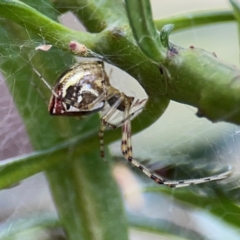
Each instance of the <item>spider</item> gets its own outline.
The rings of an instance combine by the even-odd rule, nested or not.
[[[50,90],[52,94],[50,101],[48,110],[51,115],[62,116],[81,116],[91,114],[97,112],[103,112],[101,119],[101,126],[99,131],[100,147],[101,156],[104,157],[104,140],[103,142],[104,131],[107,127],[113,129],[122,126],[122,135],[121,150],[123,155],[126,160],[139,169],[146,175],[158,184],[165,185],[172,188],[177,187],[183,187],[227,178],[232,173],[232,169],[229,167],[227,171],[218,175],[195,179],[181,180],[167,180],[160,176],[150,171],[132,156],[131,131],[131,120],[135,112],[131,113],[132,108],[147,100],[137,100],[133,97],[129,97],[112,86],[104,69],[104,63],[101,61],[88,61],[78,63],[71,67],[60,75],[56,85],[53,89],[37,70],[33,69],[39,77]],[[123,114],[123,118],[118,124],[112,124],[111,122],[119,111]]]

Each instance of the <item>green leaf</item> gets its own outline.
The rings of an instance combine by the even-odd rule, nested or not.
[[[169,98],[195,106],[199,108],[199,115],[205,116],[214,121],[223,120],[239,123],[239,90],[237,84],[239,70],[222,63],[211,54],[195,48],[187,49],[164,43],[169,49],[163,51],[158,34],[152,22],[149,2],[140,1],[141,19],[145,19],[145,29],[136,24],[139,37],[148,36],[144,46],[150,58],[162,63],[160,68],[150,60],[146,58],[135,43],[127,24],[125,15],[117,21],[120,13],[124,14],[122,2],[118,1],[116,5],[121,7],[115,16],[111,11],[104,15],[104,9],[100,8],[94,14],[94,20],[89,24],[89,28],[96,30],[99,34],[80,33],[67,29],[34,9],[18,1],[0,1],[0,16],[9,20],[1,19],[0,38],[1,42],[0,49],[1,57],[0,64],[18,109],[22,117],[34,148],[38,150],[37,154],[22,158],[20,162],[7,163],[1,170],[5,175],[1,186],[5,186],[44,169],[47,173],[54,199],[57,205],[59,214],[70,239],[81,236],[87,239],[93,239],[99,234],[104,239],[115,239],[116,227],[119,239],[127,239],[125,217],[122,211],[119,193],[114,181],[111,177],[110,170],[98,157],[98,144],[97,133],[99,125],[99,118],[96,114],[84,120],[79,120],[67,118],[53,118],[48,115],[44,101],[39,94],[34,85],[43,92],[44,98],[49,98],[50,93],[32,70],[32,65],[52,84],[62,70],[67,69],[73,62],[73,57],[60,50],[68,51],[70,41],[75,40],[86,45],[105,60],[118,66],[139,80],[149,96],[149,100],[145,109],[133,122],[133,132],[140,131],[153,123],[164,111],[168,103]],[[45,41],[50,42],[54,45],[50,52],[37,54],[34,48]],[[106,144],[120,137],[120,130],[106,132]],[[92,5],[85,4],[85,12],[91,12],[92,7],[96,8],[97,1],[91,1]],[[105,24],[99,25],[94,29],[93,23],[98,21],[102,23],[108,23],[109,29]],[[46,2],[39,1],[38,9],[43,10]],[[91,16],[81,13],[86,24]],[[226,206],[230,212],[238,209],[234,206],[230,207],[226,202]],[[105,18],[112,15],[113,25]],[[98,4],[115,4],[109,1],[105,1]],[[12,23],[10,19],[23,26],[22,28]],[[52,12],[51,19],[57,19]],[[16,173],[19,168],[24,173]],[[220,208],[215,211],[221,215]],[[14,180],[7,181],[8,176]],[[51,12],[51,4],[47,11]],[[166,51],[168,55],[162,58]]]
[[[51,117],[48,113],[44,97],[49,98],[51,93],[41,82],[32,69],[32,65],[38,69],[45,78],[51,82],[57,78],[56,71],[62,71],[73,63],[73,57],[54,48],[48,53],[35,51],[34,42],[43,42],[42,38],[11,22],[1,20],[0,37],[1,41],[0,52],[5,58],[1,59],[1,68],[6,78],[7,83],[24,123],[32,144],[36,150],[40,150],[37,155],[32,155],[2,166],[3,179],[2,180],[2,187],[38,172],[44,170],[49,180],[52,194],[64,228],[70,239],[77,239],[82,236],[86,239],[96,239],[96,234],[103,239],[112,239],[116,232],[115,228],[117,225],[119,233],[117,239],[122,240],[127,239],[127,228],[120,195],[115,182],[112,177],[108,166],[98,157],[99,151],[97,132],[99,127],[99,118],[96,114],[82,121],[70,118]],[[21,24],[21,20],[18,16],[13,17],[12,11],[17,10],[25,14],[33,14],[39,18],[32,21],[40,21],[39,26],[49,23],[51,24],[51,20],[20,2],[9,2],[6,13]],[[30,39],[34,40],[30,44],[21,46],[21,42],[25,42]],[[14,44],[8,39],[18,39],[19,45]],[[116,138],[118,131],[113,132],[112,139]],[[56,33],[59,29],[65,31],[65,29],[56,28]],[[4,5],[1,5],[0,12],[2,11]],[[33,23],[28,21],[29,26]],[[79,146],[75,145],[77,140]],[[71,138],[74,143],[72,146]],[[38,93],[40,89],[42,94]],[[59,143],[60,145],[54,149]],[[117,214],[118,218],[114,218]]]
[[[169,35],[173,29],[174,27],[174,25],[172,24],[168,24],[164,26],[160,32],[160,40],[164,47],[164,48],[169,49],[170,49],[169,39]]]
[[[162,45],[158,34],[153,22],[152,17],[150,2],[147,0],[125,0],[129,20],[132,30],[133,34],[139,47],[144,53],[147,56],[153,61],[159,64],[163,61],[163,56],[166,52]]]
[[[238,25],[238,34],[240,37],[240,5],[239,1],[233,0],[229,0],[230,3],[233,9],[234,15],[237,21]],[[240,43],[240,40],[239,41]]]
[[[55,214],[48,214],[45,213],[39,216],[35,215],[30,215],[30,216],[19,219],[20,220],[11,221],[11,223],[8,222],[1,224],[0,231],[0,239],[3,240],[7,240],[16,239],[19,235],[19,233],[30,231],[34,229],[51,228],[53,228],[61,226],[61,225]]]
[[[33,153],[20,156],[5,160],[0,162],[0,176],[1,174],[0,183],[0,189],[8,187],[22,180],[42,171],[46,170],[51,167],[64,161],[68,152],[68,148],[80,148],[82,154],[88,151],[88,148],[83,149],[83,144],[91,145],[91,147],[98,149],[99,142],[96,136],[96,131],[90,131],[84,134],[79,137],[74,138],[48,149],[34,152]],[[18,170],[21,169],[21,171]]]
[[[220,23],[225,23],[231,21],[235,21],[235,19],[232,11],[226,10],[212,10],[207,11],[203,11],[187,13],[174,16],[168,17],[161,19],[155,20],[154,23],[157,29],[160,31],[164,25],[170,24],[170,23],[174,25],[174,31],[176,31],[189,28],[194,28],[198,26],[201,26],[209,24]]]
[[[146,217],[142,216],[136,216],[128,213],[129,225],[133,228],[141,231],[145,231],[159,234],[160,235],[164,235],[164,234],[170,238],[173,237],[178,237],[182,239],[203,239],[208,240],[209,238],[200,234],[197,232],[190,229],[187,229],[165,219],[153,218]]]
[[[115,182],[112,178],[110,170],[100,157],[98,152],[89,152],[83,155],[80,147],[68,150],[68,159],[65,161],[53,167],[46,173],[52,190],[53,197],[58,208],[58,212],[61,220],[67,232],[68,237],[73,240],[82,237],[82,239],[104,239],[108,240],[115,239],[128,239],[126,228],[127,226],[125,217],[122,213],[123,209],[122,202],[118,189]]]
[[[49,149],[44,151],[35,152],[27,155],[23,155],[23,156],[1,161],[0,166],[0,172],[1,176],[0,181],[0,189],[4,188],[9,187],[17,182],[22,180],[35,174],[45,170],[51,166],[55,164],[64,160],[65,159],[64,154],[66,151],[62,150],[58,151],[55,151],[55,147],[53,151],[53,149]],[[21,171],[18,170],[21,169]]]

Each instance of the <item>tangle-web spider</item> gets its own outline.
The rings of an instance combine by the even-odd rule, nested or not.
[[[154,173],[151,173],[148,169],[132,157],[131,130],[131,119],[135,113],[131,113],[132,108],[143,103],[146,99],[141,101],[133,97],[129,97],[112,86],[104,69],[104,63],[101,61],[88,61],[86,62],[81,62],[76,64],[63,73],[61,74],[56,85],[53,89],[42,76],[34,69],[40,78],[51,91],[52,95],[49,105],[49,112],[51,115],[72,116],[82,116],[101,111],[105,111],[101,119],[101,125],[99,133],[100,143],[100,148],[101,156],[104,157],[104,143],[103,139],[104,131],[107,127],[114,129],[118,127],[122,126],[122,141],[121,148],[123,156],[134,166],[138,168],[146,175],[157,183],[171,187],[184,187],[194,184],[198,184],[227,178],[232,173],[232,169],[230,167],[226,172],[216,175],[197,179],[179,180],[169,181]],[[111,122],[119,111],[123,113],[123,118],[118,124],[112,124]]]

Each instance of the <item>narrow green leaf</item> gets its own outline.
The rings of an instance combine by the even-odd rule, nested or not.
[[[199,233],[190,229],[187,229],[174,223],[167,220],[166,219],[152,218],[141,216],[137,216],[129,214],[128,215],[129,225],[133,228],[137,229],[141,231],[145,231],[155,233],[157,233],[161,235],[164,234],[170,237],[170,238],[175,236],[181,238],[192,240],[193,239],[201,239],[208,240],[210,239],[206,236],[202,235]]]
[[[169,35],[173,29],[174,27],[174,25],[172,24],[168,24],[164,26],[160,32],[160,40],[164,47],[164,48],[169,49],[170,49],[169,39]]]
[[[0,239],[3,240],[17,239],[19,233],[24,232],[30,231],[37,228],[52,228],[61,226],[61,225],[56,215],[57,214],[48,214],[44,213],[41,215],[31,215],[26,217],[22,217],[22,218],[15,221],[11,221],[11,223],[8,222],[1,224],[0,229]]]
[[[41,151],[32,153],[27,155],[23,155],[22,157],[18,157],[2,161],[1,160],[0,167],[0,189],[4,188],[9,187],[22,180],[35,174],[45,170],[51,166],[55,164],[64,160],[66,151],[62,150],[58,151],[54,151],[53,149],[48,149],[50,150]]]
[[[163,57],[166,52],[162,45],[160,41],[159,36],[153,22],[152,17],[151,8],[149,0],[125,0],[129,21],[135,38],[137,43],[146,56],[148,57],[153,61],[159,64],[163,61]]]
[[[65,227],[68,236],[70,240],[81,239],[93,240],[97,239],[112,240],[112,239],[121,240],[128,239],[126,228],[127,228],[125,216],[124,217],[122,203],[117,185],[113,179],[109,168],[106,163],[102,161],[98,152],[89,152],[83,155],[80,148],[74,148],[68,151],[68,159],[60,164],[53,167],[47,174],[53,193],[53,197],[59,209],[59,215]],[[58,184],[56,187],[56,181]]]
[[[210,11],[206,11],[194,12],[178,15],[155,20],[154,23],[157,29],[160,31],[164,25],[170,24],[170,23],[174,25],[174,31],[177,31],[182,29],[191,28],[195,28],[195,27],[204,25],[208,24],[221,23],[225,23],[231,21],[235,21],[235,18],[232,11],[226,10],[213,10],[215,11],[208,10]]]
[[[237,21],[238,21],[239,24],[240,20],[240,5],[239,1],[235,0],[229,0],[229,1],[233,8],[234,12],[234,16],[235,16]]]
[[[88,148],[81,147],[85,144],[95,148],[97,153],[99,143],[95,131],[91,131],[81,135],[80,137],[74,138],[65,142],[48,149],[34,152],[33,153],[20,156],[5,160],[0,162],[0,189],[4,188],[9,187],[22,180],[42,171],[46,170],[51,167],[64,161],[68,153],[68,148],[77,148],[81,149],[81,153],[87,152]],[[21,171],[18,170],[21,169]]]
[[[51,93],[41,82],[32,69],[32,65],[38,69],[47,81],[54,82],[57,77],[56,71],[62,71],[73,63],[72,57],[54,48],[47,52],[36,52],[34,44],[43,42],[43,37],[34,34],[26,28],[22,28],[18,26],[10,21],[5,21],[1,19],[0,37],[1,41],[0,52],[5,58],[1,59],[1,68],[6,77],[6,81],[11,92],[20,114],[22,116],[33,147],[39,150],[50,149],[39,153],[38,157],[33,155],[23,159],[19,162],[15,161],[11,164],[6,164],[6,172],[3,167],[1,171],[6,173],[1,185],[9,185],[8,177],[14,181],[43,170],[45,171],[50,181],[51,190],[64,228],[70,237],[69,239],[78,239],[82,236],[89,240],[93,238],[98,232],[102,239],[112,239],[116,231],[114,227],[109,227],[111,222],[114,226],[118,226],[119,235],[119,239],[123,240],[127,239],[127,229],[121,202],[120,195],[108,168],[98,156],[99,152],[97,133],[99,126],[99,119],[98,115],[93,115],[86,119],[81,121],[71,118],[51,117],[48,113],[44,98],[42,100],[42,95],[48,99]],[[27,21],[26,16],[35,16],[39,19],[32,20],[28,19],[28,27],[35,21],[41,21],[40,26],[44,26],[44,24],[51,24],[51,20],[19,2],[11,2],[3,7],[8,9],[6,16],[22,24],[20,15],[16,16],[11,12],[25,13],[23,18]],[[92,164],[83,165],[81,154],[90,153],[94,151],[94,155],[91,155],[85,160]],[[69,145],[69,140],[78,138],[79,146],[75,152],[74,147]],[[89,210],[94,209],[94,213],[96,217],[89,218],[91,212],[85,211],[87,205]],[[62,37],[68,36],[65,29],[56,28],[56,33],[59,29],[64,33]],[[33,41],[28,45],[22,45],[25,47],[20,47],[22,42],[29,42],[29,38]],[[8,40],[18,39],[19,45],[13,44]],[[54,151],[54,146],[66,141],[66,146],[60,145]],[[96,182],[92,183],[93,174],[99,176]],[[66,210],[73,209],[77,211],[71,211],[71,219],[68,218],[69,214]],[[18,173],[17,169],[23,171],[28,168],[32,168],[24,173]],[[90,227],[100,225],[91,232],[89,232]],[[84,139],[84,134],[88,134],[87,141],[80,142]],[[86,174],[83,176],[78,176],[87,171],[92,172],[92,174]],[[93,193],[90,189],[92,184],[94,184],[95,190]],[[117,131],[113,131],[112,137],[116,138]],[[79,178],[84,186],[79,188]],[[4,14],[2,11],[3,4],[0,8],[0,14]],[[89,201],[80,200],[85,196]],[[118,217],[113,220],[114,212]],[[65,196],[64,202],[59,198]],[[39,85],[42,94],[39,94]],[[49,157],[49,163],[45,164]],[[86,222],[81,219],[88,219]],[[53,32],[51,28],[47,30]],[[67,189],[65,184],[69,184]],[[94,199],[98,201],[94,204]],[[107,182],[104,177],[107,176]],[[51,170],[48,169],[52,166]],[[95,197],[101,195],[101,197]]]
[[[239,44],[240,42],[240,5],[239,1],[235,0],[229,0],[230,3],[233,9],[233,12],[235,17],[237,21],[238,27],[238,32]]]

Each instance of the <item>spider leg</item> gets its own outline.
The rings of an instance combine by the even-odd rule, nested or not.
[[[118,113],[117,111],[117,107],[121,104],[124,99],[124,96],[121,96],[114,104],[109,110],[101,119],[101,125],[98,136],[99,136],[100,142],[100,153],[101,157],[104,157],[104,132],[106,128],[106,126],[112,129],[115,129],[122,125],[127,119],[130,122],[131,117],[135,115],[134,114],[142,109],[143,108],[138,109],[134,112],[130,114],[118,123],[116,124],[111,124],[109,121]],[[128,139],[130,143],[128,144],[132,149],[131,144],[131,135]],[[127,99],[126,104],[130,106],[131,108],[131,104]],[[131,134],[131,129],[129,130],[130,134]],[[131,127],[131,124],[128,125]],[[108,95],[109,99],[111,96],[109,97]]]
[[[146,99],[142,99],[141,102],[138,98],[135,102],[134,101],[131,107],[132,108],[137,107],[135,106],[141,105],[148,100]]]
[[[139,111],[140,111],[145,107],[142,107],[138,109],[133,112],[128,114],[128,116],[123,118],[122,120],[115,124],[107,123],[108,127],[112,128],[110,129],[115,129],[123,125],[124,122],[129,119],[130,121],[134,115]],[[145,99],[141,101],[138,100],[136,101],[137,105],[135,105],[133,102],[134,106],[131,105],[131,103],[126,103],[128,104],[126,105],[130,104],[131,107],[129,108],[131,109],[139,104],[137,103],[141,103],[139,105],[143,103],[142,102],[146,101],[146,99]],[[127,102],[129,102],[128,100]]]
[[[59,98],[59,96],[49,84],[38,71],[34,68],[33,69],[35,72],[44,83],[49,89],[56,98]]]
[[[222,180],[227,178],[233,173],[233,169],[229,164],[228,169],[228,170],[222,173],[215,175],[214,175],[207,177],[194,179],[178,180],[172,181],[168,180],[164,180],[164,182],[163,184],[168,186],[172,188],[176,188],[185,187],[190,185],[194,185],[208,182],[213,181]]]
[[[37,92],[44,102],[45,102],[46,106],[48,106],[48,98],[47,100],[43,93],[37,85],[37,84],[32,81],[30,81],[30,84],[35,88]]]
[[[98,134],[100,142],[100,155],[103,159],[104,157],[105,154],[104,153],[104,132],[106,128],[106,126],[102,124],[101,123],[100,129]]]
[[[115,128],[115,126],[113,124],[109,123],[110,119],[114,117],[118,112],[117,111],[117,107],[118,107],[124,99],[122,95],[110,108],[101,119],[101,126],[99,132],[100,146],[100,154],[103,159],[104,155],[104,132],[106,128],[106,127]]]
[[[130,113],[129,115],[131,107],[129,103],[126,102],[126,105],[129,107],[125,108],[129,110],[125,111],[126,117],[125,115],[126,121],[125,119],[124,125],[125,123],[127,127],[124,129],[128,130],[126,132],[127,148],[127,149],[129,156],[132,156],[132,150],[131,135],[131,124],[130,117],[129,119]]]
[[[86,105],[87,106],[82,106],[82,103],[79,103],[73,100],[66,98],[62,98],[62,100],[63,102],[72,106],[79,109],[83,109],[87,111],[87,110],[91,110],[96,104],[101,103],[104,99],[105,101],[105,96],[103,93],[99,95],[93,102]]]
[[[83,111],[93,110],[94,106],[95,106],[106,100],[106,97],[104,92],[102,93],[92,102],[84,106],[80,103],[78,103],[74,101],[67,98],[62,98],[62,101],[65,103],[70,105],[74,107],[82,110]],[[114,93],[108,95],[108,98],[112,98],[110,97],[114,96]]]
[[[74,103],[73,106],[77,108],[81,108],[80,107],[85,110],[92,110],[90,109],[94,108],[94,106],[102,102],[107,98],[105,98],[105,94],[104,92],[100,94],[94,101],[90,103],[85,106],[81,106],[81,103]]]
[[[146,175],[158,184],[165,185],[171,188],[175,188],[184,187],[191,185],[194,185],[208,182],[212,181],[221,180],[226,178],[230,176],[233,171],[234,170],[230,167],[229,166],[227,171],[220,174],[202,178],[194,179],[181,180],[177,180],[171,181],[172,180],[167,180],[156,174],[150,172],[147,168],[140,164],[137,160],[132,157],[132,153],[131,134],[131,124],[129,116],[130,106],[126,106],[124,113],[124,119],[125,119],[124,123],[122,127],[122,143],[121,147],[123,156],[134,166],[138,168]]]
[[[111,128],[116,128],[115,125],[110,123],[110,119],[114,118],[117,113],[118,113],[117,110],[118,106],[121,104],[124,99],[123,95],[122,97],[121,95],[117,100],[110,108],[101,119],[102,124]]]
[[[139,111],[143,109],[145,107],[141,107],[143,108],[140,108],[133,112],[128,115],[130,116],[128,116],[119,122],[115,124],[110,124],[109,127],[113,129],[115,129],[123,125],[123,123],[127,120],[131,120],[134,115]]]
[[[84,109],[88,110],[93,108],[93,107],[99,103],[101,103],[101,102],[110,98],[114,96],[115,92],[109,93],[107,93],[106,85],[105,83],[105,79],[107,76],[106,77],[103,71],[102,76],[103,74],[103,78],[101,82],[103,91],[93,102],[88,104],[89,105],[84,106]],[[75,106],[73,106],[78,108],[80,104],[78,104]]]

